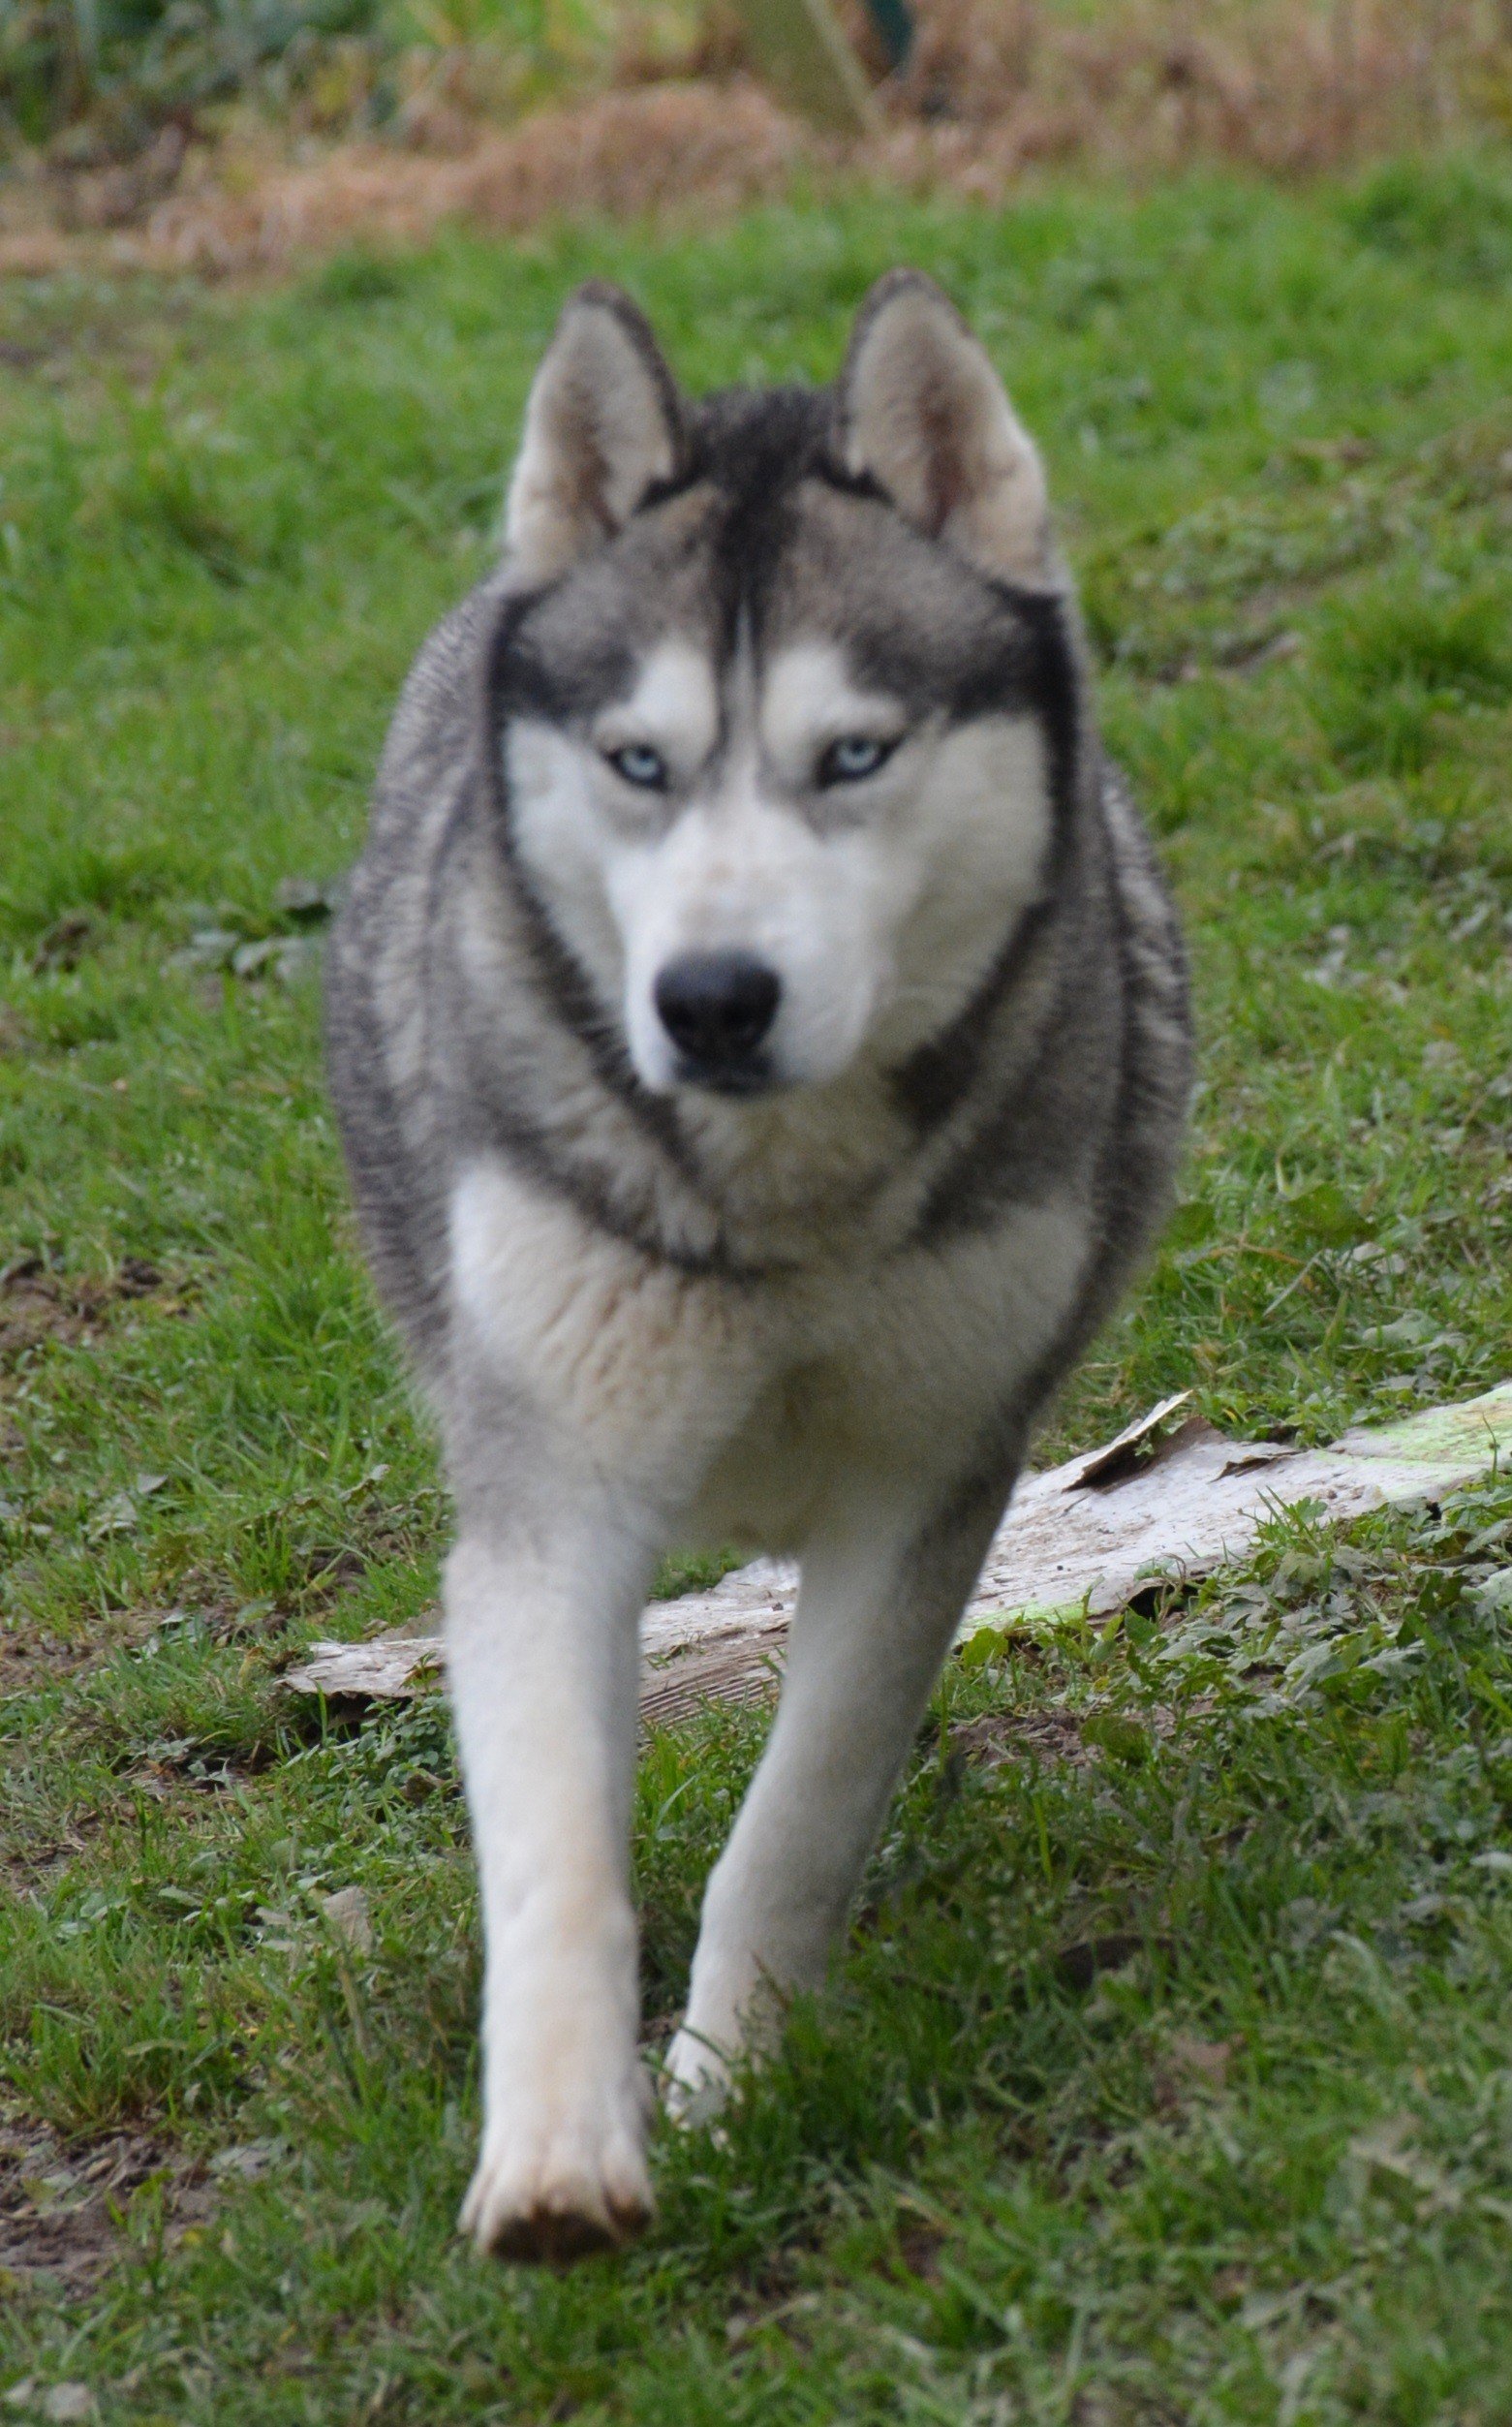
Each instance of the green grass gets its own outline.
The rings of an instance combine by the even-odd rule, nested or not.
[[[323,1738],[276,1690],[276,1674],[315,1634],[360,1634],[426,1607],[447,1522],[435,1463],[355,1258],[319,1073],[313,896],[350,858],[392,695],[426,625],[487,562],[504,460],[532,365],[565,287],[592,270],[633,285],[691,384],[831,371],[866,283],[899,257],[935,268],[983,327],[1047,453],[1103,671],[1106,723],[1161,836],[1196,949],[1205,1073],[1184,1199],[1159,1266],[1071,1389],[1055,1440],[1087,1443],[1174,1386],[1226,1425],[1313,1438],[1501,1380],[1510,1369],[1512,757],[1512,183],[1470,162],[1295,196],[1213,180],[1148,195],[1053,190],[1005,216],[889,200],[775,212],[698,239],[604,233],[337,264],[276,295],[13,281],[1,301],[0,508],[0,2144],[51,2151],[0,2172],[0,2378],[24,2420],[66,2381],[123,2422],[1465,2422],[1512,2416],[1512,1489],[1331,1538],[1303,1518],[1277,1529],[1251,1571],[1112,1629],[1045,1633],[946,1679],[838,1973],[720,2137],[661,2141],[658,2225],[635,2254],[556,2277],[481,2265],[450,2236],[475,2126],[476,1923],[449,1738],[438,1706]],[[757,1719],[717,1713],[647,1746],[635,1834],[650,2024],[660,2039],[679,2003],[701,1879],[758,1745]],[[139,2154],[104,2273],[61,2287],[25,2272],[102,2145],[121,2133]],[[371,1901],[373,1949],[345,1946],[319,1899],[356,1883]],[[1048,1708],[1057,1730],[991,1766],[980,1738]]]

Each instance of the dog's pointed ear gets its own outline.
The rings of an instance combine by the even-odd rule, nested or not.
[[[620,530],[653,484],[675,474],[683,452],[683,420],[676,385],[643,315],[628,296],[613,287],[594,280],[580,287],[569,300],[529,393],[521,446],[510,480],[506,510],[506,549],[511,571],[530,583],[550,580]]]
[[[861,307],[837,390],[837,451],[847,471],[875,480],[906,517],[994,576],[1040,587],[1058,580],[1044,476],[1036,451],[1019,421],[984,349],[942,291],[923,273],[903,269],[884,275]]]

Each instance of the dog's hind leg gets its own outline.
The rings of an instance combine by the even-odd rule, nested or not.
[[[869,1507],[853,1505],[807,1547],[780,1706],[768,1746],[726,1847],[708,1882],[685,2022],[668,2056],[673,2112],[696,2115],[713,2109],[725,2088],[730,2059],[758,2047],[778,2017],[785,1993],[818,1984],[1006,1495],[1011,1478],[1000,1471],[944,1509],[907,1523],[880,1493]]]
[[[482,2024],[484,2124],[481,2151],[461,2222],[480,2246],[516,2257],[559,2257],[622,2240],[644,2221],[652,2204],[644,2156],[646,2088],[637,2056],[636,1934],[628,1878],[628,1832],[635,1750],[638,1621],[652,1558],[624,1510],[577,1475],[534,1474],[528,1487],[515,1470],[501,1512],[463,1504],[461,1536],[446,1569],[446,1607],[450,1686],[479,1872],[486,1966]]]

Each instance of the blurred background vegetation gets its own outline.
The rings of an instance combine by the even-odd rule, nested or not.
[[[761,87],[766,23],[753,0],[0,0],[0,230],[41,224],[65,232],[139,230],[141,257],[223,269],[372,233],[380,240],[424,236],[447,218],[511,230],[562,212],[621,219],[671,205],[703,211],[773,195],[801,164],[809,177],[836,163],[892,183],[1000,198],[1042,162],[1157,173],[1211,160],[1287,176],[1466,140],[1504,149],[1512,133],[1512,0],[914,0],[915,39],[900,67],[869,0],[830,0],[874,93],[846,141],[804,120],[801,93]]]
[[[12,143],[109,149],[119,156],[151,140],[166,124],[193,133],[210,131],[229,108],[246,104],[305,131],[377,130],[400,120],[440,71],[478,110],[513,112],[566,87],[603,82],[639,65],[642,73],[697,66],[702,12],[693,4],[626,9],[606,0],[0,0],[0,134]]]
[[[509,119],[542,100],[679,77],[729,75],[746,63],[740,17],[725,0],[0,0],[0,144],[79,158],[132,157],[172,127],[185,139],[212,138],[228,114],[250,109],[301,135],[378,133],[423,142],[454,119]],[[1092,100],[1114,101],[1130,77],[1142,74],[1179,103],[1218,102],[1242,118],[1262,62],[1275,79],[1334,88],[1341,145],[1373,127],[1384,84],[1430,124],[1480,119],[1504,129],[1512,115],[1512,0],[918,0],[919,38],[906,75],[890,78],[883,105],[934,120],[983,118],[1034,86],[1057,54],[1081,71]],[[864,0],[840,0],[840,15],[879,80],[888,64]]]

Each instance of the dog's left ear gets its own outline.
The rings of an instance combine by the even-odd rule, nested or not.
[[[905,516],[992,576],[1038,587],[1058,581],[1045,482],[1039,459],[984,349],[942,291],[923,273],[900,268],[881,278],[861,308],[837,390],[837,450],[848,472],[873,477]]]
[[[529,394],[521,446],[509,487],[506,514],[506,549],[511,571],[529,584],[550,580],[617,533],[655,483],[673,476],[682,455],[682,415],[676,386],[645,318],[626,294],[607,284],[592,280],[571,296]]]

